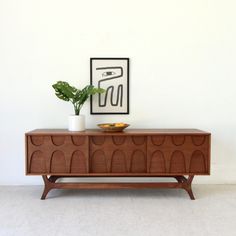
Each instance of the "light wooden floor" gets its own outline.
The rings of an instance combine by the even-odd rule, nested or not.
[[[161,235],[170,236],[174,235],[183,236],[211,236],[209,235],[229,236],[236,235],[236,185],[193,185],[196,201],[191,201],[185,191],[181,190],[164,190],[160,189],[154,190],[52,190],[45,201],[40,200],[42,190],[42,186],[0,186],[0,236],[16,236],[20,235],[29,236],[68,236],[124,236],[128,235],[141,236],[163,236]]]

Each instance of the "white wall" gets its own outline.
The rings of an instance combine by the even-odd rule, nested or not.
[[[130,123],[132,128],[164,128],[169,127],[198,128],[212,132],[212,176],[197,177],[195,183],[236,183],[236,89],[236,26],[236,0],[171,0],[167,1],[155,0],[136,1],[126,0],[113,1],[109,0],[75,0],[71,1],[53,0],[0,0],[0,77],[1,81],[0,104],[1,111],[0,120],[0,184],[42,184],[40,177],[24,177],[24,132],[37,128],[66,127],[68,114],[72,113],[72,106],[56,98],[50,85],[59,80],[64,80],[81,87],[89,83],[89,57],[129,57],[131,65],[130,72],[130,115],[116,116],[97,116],[89,114],[89,103],[82,109],[87,118],[87,128],[95,127],[98,122],[119,121]]]

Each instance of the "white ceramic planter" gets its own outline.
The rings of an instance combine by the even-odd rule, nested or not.
[[[68,127],[69,131],[84,131],[85,129],[85,119],[84,115],[70,115],[68,118],[69,125]]]

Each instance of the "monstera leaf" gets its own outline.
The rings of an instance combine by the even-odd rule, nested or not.
[[[64,81],[58,81],[57,83],[52,85],[55,91],[55,95],[60,99],[64,100],[65,101],[69,101],[73,104],[76,116],[77,115],[79,115],[81,109],[86,100],[92,95],[94,95],[97,93],[101,93],[105,92],[105,90],[101,88],[95,88],[94,86],[90,85],[88,85],[81,90],[78,89],[68,83]]]
[[[77,92],[77,89],[74,87],[69,85],[69,83],[61,81],[59,81],[55,84],[51,86],[55,89],[55,93],[57,97],[65,101],[69,101],[70,99],[74,99],[75,95],[73,94]]]
[[[78,90],[75,95],[75,100],[76,100],[81,104],[82,104],[88,99],[90,95],[93,95],[97,93],[102,93],[106,90],[99,88],[95,88],[94,86],[90,85],[87,86],[81,90]]]

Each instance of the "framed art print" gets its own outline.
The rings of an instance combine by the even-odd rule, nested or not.
[[[129,114],[129,58],[90,58],[90,79],[91,85],[96,87],[105,89],[106,91],[101,94],[97,94],[91,97],[91,114]]]

